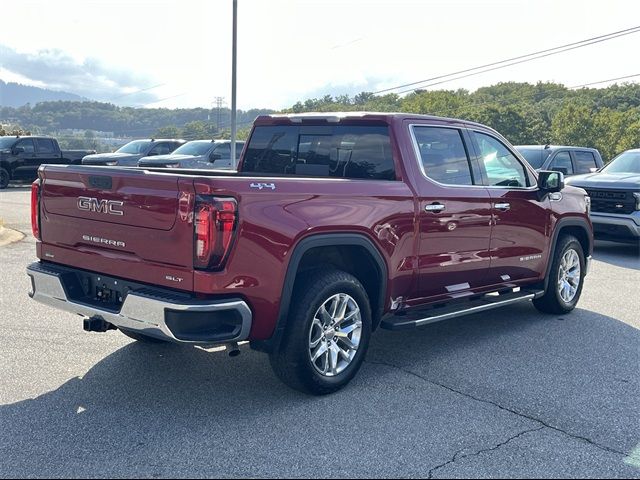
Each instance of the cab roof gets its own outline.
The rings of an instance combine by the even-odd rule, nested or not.
[[[309,123],[316,122],[339,123],[343,121],[351,122],[355,120],[359,120],[376,122],[383,122],[389,124],[393,121],[412,120],[445,122],[460,125],[481,127],[485,129],[494,130],[479,123],[466,120],[429,115],[395,112],[371,112],[349,111],[347,112],[315,112],[295,113],[262,115],[257,117],[255,121],[255,125],[264,125],[299,124],[309,122]]]

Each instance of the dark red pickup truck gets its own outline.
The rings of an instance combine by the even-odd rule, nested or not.
[[[236,172],[77,166],[44,166],[32,188],[32,223],[40,261],[28,266],[34,300],[83,316],[85,331],[116,329],[140,341],[165,340],[198,345],[227,344],[231,353],[238,353],[237,342],[248,340],[253,348],[269,353],[274,372],[291,387],[317,394],[333,392],[353,379],[364,358],[371,334],[376,328],[405,329],[527,300],[544,312],[567,313],[577,305],[592,250],[592,226],[589,219],[589,199],[583,190],[564,185],[562,172],[535,172],[502,136],[484,125],[458,120],[416,115],[349,113],[258,117]]]

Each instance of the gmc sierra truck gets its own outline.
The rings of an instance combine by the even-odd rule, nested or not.
[[[79,164],[84,156],[95,153],[95,150],[61,150],[57,140],[51,137],[37,136],[6,136],[0,138],[0,189],[6,188],[11,181],[34,181],[37,177],[38,168],[43,164]]]
[[[274,372],[290,387],[313,394],[326,394],[341,388],[353,378],[363,362],[372,333],[378,328],[402,330],[529,300],[541,311],[562,315],[573,310],[579,300],[592,251],[593,237],[588,197],[583,189],[565,186],[562,172],[534,171],[502,136],[486,126],[461,120],[406,114],[346,113],[258,116],[236,171],[70,166],[44,166],[32,188],[32,223],[39,261],[28,266],[32,299],[84,317],[84,330],[102,332],[114,329],[142,342],[167,341],[196,345],[227,345],[230,354],[238,354],[237,342],[249,341],[252,348],[268,353]]]

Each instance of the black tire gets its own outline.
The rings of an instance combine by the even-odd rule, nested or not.
[[[5,169],[4,168],[0,168],[0,189],[4,189],[8,187],[11,177],[10,173]]]
[[[120,328],[118,329],[126,336],[140,342],[145,343],[154,344],[163,343],[167,343],[166,341],[153,337],[145,335],[132,331]]]
[[[332,393],[342,388],[352,380],[363,363],[369,344],[371,333],[371,309],[369,299],[364,288],[357,278],[345,272],[335,269],[323,268],[305,274],[303,280],[297,282],[293,292],[287,326],[282,343],[278,351],[270,354],[270,362],[274,372],[289,387],[302,392],[315,395],[323,395]],[[315,317],[321,306],[337,294],[346,294],[353,300],[359,309],[361,324],[358,346],[353,357],[343,370],[333,376],[327,376],[318,371],[311,358],[310,351],[312,331]],[[343,341],[335,336],[332,341],[327,333],[327,344]],[[329,362],[328,353],[325,362]],[[326,342],[323,335],[321,342]],[[343,357],[337,357],[339,361]]]
[[[586,268],[584,252],[581,244],[576,238],[570,235],[563,235],[558,240],[554,254],[546,291],[542,297],[533,300],[534,306],[541,312],[553,314],[565,314],[571,312],[576,306],[580,298],[584,283],[584,279],[586,272]],[[558,285],[561,273],[560,265],[565,254],[572,249],[578,254],[580,268],[579,283],[577,290],[573,298],[567,302],[561,296]]]

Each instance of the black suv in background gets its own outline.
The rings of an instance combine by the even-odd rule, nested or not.
[[[31,182],[37,178],[38,167],[43,164],[79,164],[84,156],[95,153],[95,150],[61,150],[55,138],[43,136],[5,136],[0,138],[0,189],[6,188],[10,181],[26,181]]]
[[[171,153],[186,142],[180,139],[144,139],[142,140],[135,140],[128,143],[120,148],[116,152],[90,155],[85,156],[82,160],[82,164],[87,165],[118,166],[137,166],[140,159],[144,157],[153,156],[166,155]]]
[[[600,154],[597,149],[571,146],[537,145],[521,145],[515,147],[522,156],[537,170],[549,170],[560,171],[566,176],[581,174],[592,173],[605,165]]]

